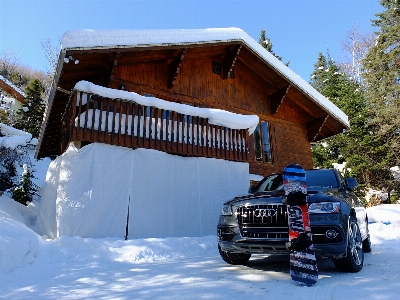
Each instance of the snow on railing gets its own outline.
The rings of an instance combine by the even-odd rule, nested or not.
[[[248,129],[236,129],[210,124],[206,118],[188,115],[173,111],[150,106],[141,105],[134,102],[121,99],[111,99],[80,91],[75,91],[73,99],[69,104],[63,118],[64,141],[63,145],[64,151],[71,140],[78,140],[94,142],[99,142],[135,148],[149,148],[182,155],[213,157],[241,161],[248,161]]]

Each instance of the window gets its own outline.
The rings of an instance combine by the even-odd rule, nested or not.
[[[222,68],[223,68],[221,63],[216,61],[212,61],[212,70],[214,74],[222,75]],[[235,72],[234,67],[231,72],[228,74],[228,78],[230,78],[234,79],[235,77]]]
[[[334,188],[338,188],[338,182],[334,171],[330,170],[318,170],[318,172],[314,171],[307,171],[306,174],[307,183],[307,187],[315,187]]]
[[[254,139],[255,159],[256,161],[269,163],[272,161],[271,158],[271,152],[270,139],[268,122],[264,121],[261,121],[259,125],[256,128],[254,132]]]
[[[260,183],[255,189],[254,192],[264,192],[269,191],[282,190],[283,188],[283,180],[281,175],[277,174],[274,174],[267,177],[262,181]]]
[[[212,65],[213,73],[220,75],[222,74],[222,67],[221,63],[214,61],[212,61]]]

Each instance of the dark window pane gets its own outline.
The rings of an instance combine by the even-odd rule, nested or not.
[[[221,71],[222,69],[221,63],[214,61],[212,61],[213,74],[214,73],[220,75],[223,73]]]
[[[264,161],[267,162],[271,162],[271,157],[270,142],[268,124],[268,122],[266,122],[262,121],[262,129],[263,143]]]
[[[319,170],[317,171],[306,171],[306,177],[307,187],[310,188],[316,187],[319,188],[338,188],[338,182],[334,172],[331,170]]]
[[[258,124],[254,132],[254,141],[255,157],[256,161],[262,161],[262,157],[261,140],[260,131],[260,127]]]

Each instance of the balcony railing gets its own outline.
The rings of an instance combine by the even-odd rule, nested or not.
[[[159,150],[164,152],[186,156],[208,157],[239,161],[248,161],[248,141],[249,137],[247,129],[233,129],[221,126],[210,124],[206,118],[182,114],[175,111],[161,109],[156,107],[140,105],[134,102],[121,99],[111,99],[80,91],[74,91],[65,111],[62,121],[62,154],[66,149],[70,141],[75,140],[103,143],[133,148],[143,148]]]

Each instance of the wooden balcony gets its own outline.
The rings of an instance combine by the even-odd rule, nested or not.
[[[246,162],[249,160],[249,135],[247,129],[236,129],[210,124],[207,119],[196,116],[185,115],[174,111],[161,109],[156,107],[140,105],[131,101],[120,99],[111,99],[80,91],[74,91],[68,103],[62,119],[61,133],[62,133],[61,153],[65,152],[70,142],[74,140],[102,143],[124,147],[153,149],[173,154],[184,156],[207,157]]]

